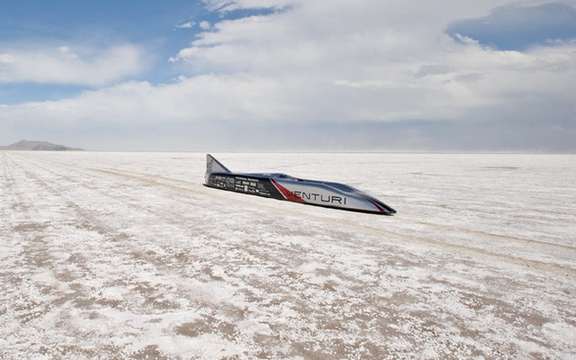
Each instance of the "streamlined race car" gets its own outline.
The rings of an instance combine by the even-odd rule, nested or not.
[[[348,185],[332,182],[302,179],[279,173],[233,173],[212,156],[207,153],[207,165],[204,185],[213,188],[242,193],[312,205],[352,211],[385,215],[394,215],[396,211],[382,202]]]

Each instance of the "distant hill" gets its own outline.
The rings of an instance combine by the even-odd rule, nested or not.
[[[42,141],[36,141],[23,140],[7,146],[0,146],[0,150],[26,151],[83,151],[83,149],[76,148],[72,148],[62,145],[53,144],[48,142]]]

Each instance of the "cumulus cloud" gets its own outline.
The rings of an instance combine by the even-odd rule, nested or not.
[[[177,25],[176,26],[177,29],[190,29],[194,27],[195,23],[194,21],[187,21],[182,23],[181,23]]]
[[[88,91],[77,97],[63,100],[35,102],[0,107],[0,120],[16,119],[21,123],[33,124],[37,123],[58,125],[64,123],[68,125],[83,122],[111,125],[118,123],[130,124],[134,126],[156,124],[164,122],[188,122],[199,123],[207,119],[214,121],[225,121],[242,117],[256,117],[265,119],[283,116],[280,104],[260,102],[258,97],[263,93],[276,92],[277,84],[265,78],[259,79],[236,76],[228,77],[209,75],[185,78],[175,83],[155,86],[148,82],[127,82],[103,89]]]
[[[428,147],[455,140],[455,131],[448,131],[444,137],[424,125],[416,132],[407,131],[402,125],[376,126],[383,124],[454,124],[464,139],[484,125],[489,127],[516,128],[520,134],[529,127],[543,129],[549,123],[558,128],[574,121],[576,85],[576,45],[569,42],[531,48],[525,51],[501,50],[488,47],[471,38],[452,36],[445,31],[455,20],[484,17],[495,7],[512,3],[506,0],[484,0],[471,3],[457,0],[442,0],[414,5],[410,2],[393,0],[305,0],[207,0],[207,6],[218,12],[268,8],[273,10],[269,13],[230,20],[224,17],[207,31],[199,33],[188,47],[180,50],[171,60],[189,73],[175,83],[155,85],[145,82],[133,82],[85,93],[73,99],[6,106],[0,109],[0,119],[19,119],[24,122],[121,123],[148,126],[168,124],[184,124],[201,128],[223,123],[232,132],[240,129],[268,129],[271,136],[282,137],[288,125],[302,132],[320,132],[348,142],[343,133],[325,129],[357,125],[356,134],[366,131],[365,138],[370,139],[375,131],[391,131],[385,135],[392,139],[394,130],[403,135],[412,148],[419,144]],[[538,138],[531,132],[533,146],[553,146],[553,135],[538,144]],[[11,57],[0,57],[0,63],[12,61]],[[302,140],[311,136],[297,136]]]
[[[313,1],[293,1],[289,10],[262,16],[254,16],[215,24],[213,31],[201,34],[188,48],[182,49],[174,60],[189,64],[190,68],[216,74],[242,74],[244,80],[267,78],[275,84],[275,91],[261,94],[262,101],[273,103],[280,99],[287,116],[284,120],[321,121],[332,119],[340,121],[397,121],[405,119],[468,119],[468,113],[484,106],[508,106],[513,103],[521,109],[529,107],[530,96],[553,97],[567,104],[573,100],[572,83],[563,80],[574,76],[576,67],[573,44],[559,44],[555,46],[535,48],[528,51],[501,51],[484,46],[469,38],[453,39],[444,30],[456,19],[486,14],[495,6],[502,5],[504,1],[482,1],[472,4],[449,0],[414,7],[403,1],[370,1],[354,2],[335,0],[329,3]],[[259,5],[286,6],[286,2],[279,1],[274,3],[247,1],[226,2],[235,8],[253,8]]]
[[[25,83],[58,84],[95,86],[101,86],[120,81],[139,74],[145,69],[146,65],[144,54],[138,47],[131,45],[120,45],[101,50],[87,49],[82,47],[78,50],[69,46],[51,47],[35,47],[31,46],[0,49],[0,83]]]
[[[237,10],[248,9],[276,9],[285,7],[293,4],[296,2],[293,0],[203,0],[208,9],[215,11],[228,12]]]
[[[199,23],[199,27],[203,30],[205,30],[205,31],[210,29],[212,25],[211,24],[210,22],[206,21],[202,21]]]

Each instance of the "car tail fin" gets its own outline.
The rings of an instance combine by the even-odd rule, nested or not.
[[[206,160],[207,158],[207,163],[206,174],[209,174],[217,172],[229,173],[232,172],[228,169],[217,160],[211,155],[207,153]]]

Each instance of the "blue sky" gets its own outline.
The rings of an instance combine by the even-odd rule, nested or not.
[[[367,150],[576,151],[572,139],[576,134],[575,118],[576,68],[576,0],[547,1],[479,0],[473,3],[442,0],[431,3],[384,0],[335,1],[315,0],[229,0],[113,1],[26,0],[4,3],[0,15],[0,145],[28,137],[101,150]],[[299,136],[286,137],[291,128]]]
[[[110,0],[88,1],[56,0],[46,1],[30,0],[3,3],[0,15],[0,46],[36,46],[40,44],[48,44],[55,47],[70,44],[82,44],[91,47],[105,47],[116,44],[132,43],[144,47],[152,56],[152,65],[146,71],[132,78],[158,83],[167,82],[179,74],[179,69],[168,62],[169,58],[188,45],[200,29],[199,24],[203,21],[213,23],[227,19],[233,19],[261,13],[266,10],[258,9],[220,13],[209,10],[201,1],[181,0],[156,1],[152,0],[132,0],[114,1]],[[1,102],[5,104],[36,100],[53,100],[77,94],[88,87],[74,85],[50,84],[12,83],[0,85]],[[180,26],[189,23],[193,26],[189,28]]]
[[[576,8],[567,4],[551,2],[529,7],[510,5],[495,8],[486,16],[458,21],[448,27],[448,32],[452,34],[458,34],[476,39],[483,44],[505,50],[525,50],[531,47],[545,44],[555,41],[570,41],[576,39]]]

